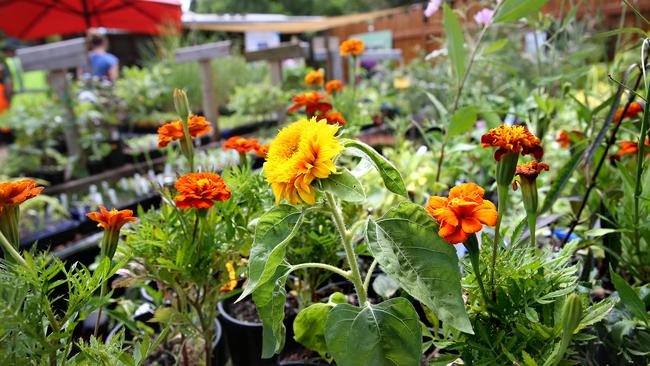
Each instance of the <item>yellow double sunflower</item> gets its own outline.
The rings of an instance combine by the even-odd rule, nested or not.
[[[291,204],[306,203],[315,205],[316,193],[312,184],[315,179],[324,179],[337,171],[333,159],[344,150],[336,135],[339,125],[328,125],[326,120],[316,121],[316,117],[311,119],[302,119],[282,129],[270,145],[264,169],[267,182],[271,184],[277,205],[283,197]]]

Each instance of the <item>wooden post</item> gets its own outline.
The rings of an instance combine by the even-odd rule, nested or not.
[[[220,138],[220,133],[218,125],[219,112],[218,111],[218,104],[216,100],[216,93],[214,87],[214,80],[211,62],[213,58],[221,57],[229,55],[231,46],[230,40],[177,49],[175,53],[176,62],[181,63],[198,61],[201,81],[202,103],[203,114],[208,121],[212,122],[213,128],[212,140],[215,141]]]
[[[306,58],[309,53],[309,49],[308,45],[294,44],[284,44],[277,47],[248,52],[244,55],[248,62],[265,61],[269,64],[271,76],[271,84],[277,86],[281,86],[282,82],[282,63],[285,59],[296,58]],[[283,108],[277,111],[278,122],[283,122],[286,117],[286,112]]]
[[[218,124],[219,113],[216,98],[216,94],[214,88],[212,67],[211,64],[211,60],[199,60],[199,69],[201,80],[202,103],[203,107],[203,112],[207,120],[212,122],[214,131],[213,133],[217,140],[220,135]]]
[[[68,165],[65,172],[65,179],[69,180],[75,171],[82,175],[86,174],[86,157],[79,144],[79,135],[76,124],[76,119],[73,109],[73,102],[67,76],[67,69],[80,67],[87,63],[87,51],[85,39],[77,38],[64,41],[26,48],[18,49],[16,53],[21,62],[23,71],[42,70],[50,70],[48,79],[52,88],[56,92],[64,106],[65,114],[63,129],[67,152],[73,163]]]
[[[282,61],[276,60],[274,61],[270,61],[269,64],[271,76],[271,81],[272,85],[281,85],[282,81]]]

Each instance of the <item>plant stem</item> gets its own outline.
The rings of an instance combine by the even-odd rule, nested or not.
[[[308,262],[310,263],[304,263],[292,266],[290,270],[292,272],[300,269],[313,268],[318,268],[328,270],[337,274],[347,279],[351,279],[350,273],[339,268],[334,266],[322,263]]]
[[[5,252],[5,254],[8,253],[18,262],[23,265],[23,266],[28,267],[27,263],[25,261],[22,257],[16,250],[1,231],[0,232],[0,244]]]
[[[95,338],[97,338],[103,307],[104,306],[100,306],[98,310],[97,317],[95,323],[94,330],[93,334]],[[100,295],[103,299],[106,293],[106,280],[102,278],[102,282],[100,291]]]
[[[638,147],[636,167],[635,187],[634,196],[634,242],[637,255],[640,257],[641,253],[640,246],[640,238],[639,227],[641,224],[639,216],[639,201],[642,191],[642,178],[644,167],[643,167],[645,156],[645,143],[649,126],[648,125],[650,118],[650,113],[649,104],[647,101],[644,106],[643,117],[641,121],[640,134],[638,143]],[[646,98],[650,97],[650,87],[646,84]]]
[[[480,269],[480,251],[476,234],[471,234],[468,238],[464,245],[465,245],[469,252],[470,260],[481,294],[481,295],[485,304],[486,309],[489,303],[487,294],[484,286]]]
[[[373,272],[378,264],[378,260],[374,259],[369,268],[364,281],[364,290],[367,294]]]
[[[330,192],[326,192],[325,195],[336,227],[339,232],[343,246],[345,250],[347,260],[350,267],[350,274],[349,279],[353,284],[357,293],[360,307],[364,305],[367,301],[367,296],[363,284],[355,254],[352,246],[352,242],[349,238],[345,225],[342,213],[333,196]]]
[[[491,265],[490,281],[490,285],[492,292],[492,297],[493,301],[496,301],[496,291],[494,286],[495,272],[496,263],[497,255],[500,239],[500,228],[502,220],[503,215],[506,209],[507,199],[509,186],[497,185],[498,197],[498,206],[497,221],[495,227],[495,232],[493,246]]]
[[[527,217],[530,234],[530,243],[531,247],[535,248],[536,246],[536,215],[534,214],[527,214]]]
[[[634,94],[630,94],[619,118],[615,125],[605,146],[605,149],[601,155],[600,159],[592,175],[586,190],[584,194],[574,220],[570,223],[568,232],[562,241],[561,245],[564,246],[580,221],[581,215],[587,204],[587,202],[591,192],[596,186],[596,181],[605,160],[608,156],[609,149],[616,143],[616,136],[627,111],[634,100],[635,96]],[[637,89],[643,76],[643,72],[640,72],[632,89],[633,90]],[[626,80],[628,75],[637,65],[634,65],[627,70],[624,81]],[[648,59],[647,56],[643,63],[647,63]],[[645,65],[640,66],[645,68]]]
[[[484,26],[479,34],[476,44],[471,53],[467,66],[463,72],[463,76],[459,85],[456,91],[453,103],[453,107],[450,113],[451,116],[457,111],[461,95],[472,67],[475,61],[481,43],[488,29],[492,23],[490,22]],[[445,148],[447,143],[448,131],[448,127],[445,132],[437,164],[436,179],[436,183],[440,181],[440,176],[445,154]],[[504,1],[499,1],[494,10],[494,14],[497,14],[501,6]]]

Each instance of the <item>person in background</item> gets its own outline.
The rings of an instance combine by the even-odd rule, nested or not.
[[[117,79],[119,70],[119,61],[117,57],[112,54],[107,52],[108,46],[108,40],[104,35],[99,33],[96,31],[89,31],[88,38],[88,42],[89,52],[88,56],[89,60],[89,66],[87,70],[92,76],[106,79],[113,82]]]
[[[0,67],[3,68],[3,78],[1,81],[4,87],[4,94],[9,105],[31,105],[47,98],[49,87],[47,79],[47,72],[40,70],[24,71],[20,60],[16,55],[16,50],[20,45],[17,40],[9,39],[3,49],[3,52],[5,57],[4,61]]]
[[[11,84],[11,79],[9,76],[9,71],[7,66],[4,60],[0,60],[0,115],[9,108],[9,104],[11,89],[12,91]]]

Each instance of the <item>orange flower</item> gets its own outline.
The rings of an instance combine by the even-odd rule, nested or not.
[[[360,55],[364,52],[365,46],[363,41],[358,39],[350,39],[341,43],[339,52],[341,56],[347,56],[349,55],[356,56]]]
[[[162,148],[168,145],[170,142],[178,140],[184,137],[182,121],[180,118],[179,120],[165,124],[158,129],[158,146]],[[188,120],[188,125],[190,137],[193,138],[204,135],[212,131],[210,124],[204,117],[191,115]]]
[[[100,206],[98,211],[89,213],[85,216],[98,223],[98,227],[102,227],[106,231],[119,231],[123,225],[129,222],[135,222],[137,219],[133,215],[133,210],[123,210],[111,209],[109,212],[104,206]]]
[[[535,180],[543,170],[549,171],[549,166],[547,163],[534,161],[530,161],[530,162],[517,165],[516,171],[516,175],[520,176],[522,178],[530,180]]]
[[[482,147],[498,147],[494,155],[495,161],[500,161],[505,154],[511,152],[523,155],[531,154],[539,161],[543,155],[543,149],[540,145],[541,141],[524,126],[509,126],[504,124],[496,128],[492,129],[481,137]]]
[[[236,276],[236,272],[231,262],[228,262],[225,264],[228,275],[229,281],[223,286],[220,288],[220,292],[225,293],[226,293],[230,292],[235,289],[238,283],[238,280]]]
[[[619,151],[615,155],[621,156],[631,154],[636,154],[639,150],[638,144],[636,142],[628,141],[624,141],[617,143],[620,147]],[[645,145],[650,147],[650,141],[647,137],[645,143]]]
[[[231,192],[223,180],[219,175],[212,173],[189,173],[179,178],[176,183],[175,187],[178,193],[175,197],[175,201],[178,208],[184,209],[195,208],[208,208],[212,207],[215,201],[222,201],[226,200],[231,196]]]
[[[232,149],[242,153],[247,153],[252,150],[256,149],[258,145],[258,139],[249,139],[239,136],[230,137],[224,144],[222,149],[227,150]]]
[[[332,109],[332,104],[323,102],[329,98],[315,91],[311,91],[300,95],[293,96],[294,105],[289,108],[288,112],[292,113],[304,107],[306,108],[306,113],[310,118],[316,111],[325,112]]]
[[[304,82],[309,86],[318,85],[320,85],[324,83],[324,73],[322,69],[317,70],[311,71],[306,74],[304,78]]]
[[[436,196],[431,196],[425,209],[432,217],[436,219],[440,226],[438,234],[445,240],[452,244],[456,244],[465,242],[470,234],[478,232],[482,230],[483,224],[490,226],[495,226],[497,221],[497,213],[495,205],[491,202],[483,199],[484,189],[473,183],[465,183],[451,189],[447,198]]]
[[[332,125],[333,124],[345,125],[346,121],[343,117],[340,112],[334,111],[328,111],[316,117],[318,121],[319,120],[322,119],[326,119],[328,124]]]
[[[329,80],[325,85],[325,89],[327,93],[331,95],[337,93],[342,92],[343,88],[343,83],[339,80]]]
[[[21,204],[21,203],[38,195],[43,189],[43,187],[35,187],[36,183],[32,180],[26,179],[10,182],[0,182],[0,215],[3,211],[3,208],[7,206],[13,206]]]
[[[571,140],[570,136],[565,132],[567,131],[562,130],[556,139],[557,142],[561,144],[559,145],[563,148],[565,148],[569,147]]]
[[[640,103],[636,102],[632,102],[628,108],[628,109],[623,117],[626,118],[633,118],[635,117],[643,111],[643,107]],[[623,106],[618,109],[614,117],[614,121],[618,121],[623,113],[623,111],[625,107]]]
[[[265,159],[268,153],[270,145],[260,145],[258,144],[255,148],[255,155],[258,157],[263,158]]]

